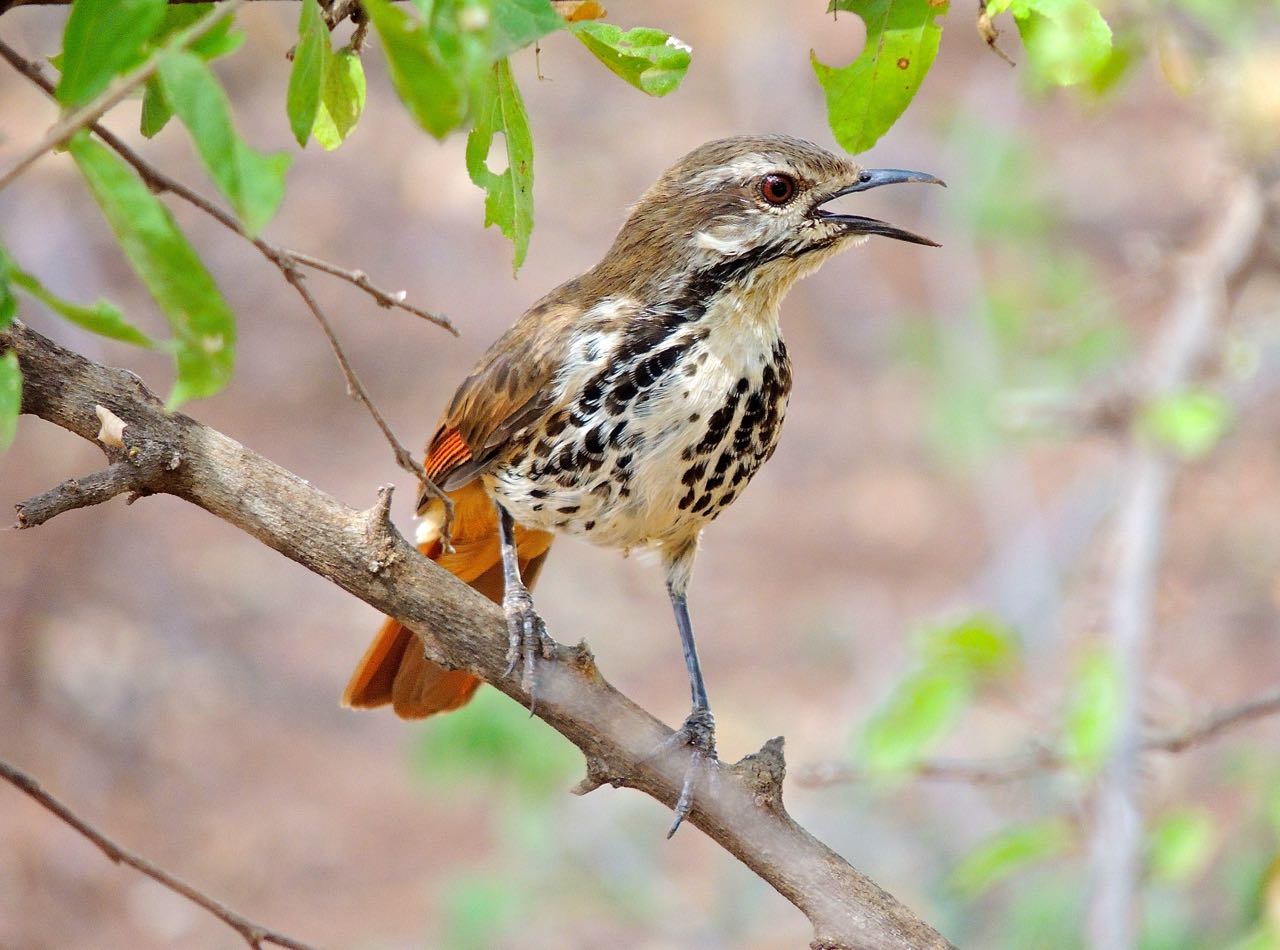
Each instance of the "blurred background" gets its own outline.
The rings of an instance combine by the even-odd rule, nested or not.
[[[796,383],[780,449],[740,501],[707,532],[690,597],[725,759],[735,760],[779,733],[787,738],[789,808],[798,820],[963,947],[1082,947],[1093,780],[1115,723],[1115,677],[1103,650],[1115,564],[1114,518],[1138,443],[1155,439],[1178,460],[1161,543],[1143,727],[1174,732],[1280,683],[1280,274],[1255,266],[1183,395],[1131,426],[1123,405],[1197,252],[1244,173],[1280,155],[1280,12],[1274,2],[1115,2],[1104,6],[1134,60],[1107,90],[1047,92],[985,48],[963,3],[949,13],[938,62],[911,108],[865,161],[937,173],[951,188],[876,191],[859,208],[938,239],[941,251],[875,240],[795,288],[783,309]],[[583,763],[572,746],[491,689],[460,713],[418,724],[338,708],[338,694],[380,620],[372,610],[202,511],[165,496],[69,513],[36,530],[0,534],[0,757],[21,766],[103,831],[258,921],[318,945],[349,948],[781,948],[807,945],[811,928],[796,910],[691,827],[666,842],[667,811],[628,790],[569,796]],[[286,203],[267,237],[352,268],[455,320],[460,340],[318,273],[308,279],[400,439],[418,446],[474,359],[528,304],[603,254],[630,203],[683,152],[718,135],[778,130],[832,145],[807,52],[843,65],[862,47],[862,21],[810,3],[613,2],[611,22],[665,27],[694,48],[683,88],[653,100],[609,76],[564,32],[513,61],[534,129],[536,223],[527,264],[513,280],[510,245],[483,221],[483,194],[466,178],[462,137],[432,142],[394,99],[375,40],[364,53],[370,99],[358,131],[334,154],[294,146],[283,108],[297,5],[253,3],[239,17],[248,43],[218,67],[250,143],[296,154]],[[1179,754],[1144,759],[1144,948],[1280,947],[1280,721],[1260,721]],[[239,314],[240,364],[229,389],[186,410],[356,507],[395,482],[397,523],[410,531],[413,490],[364,410],[350,399],[324,340],[298,299],[254,249],[184,205],[169,203]],[[229,928],[102,854],[17,791],[0,787],[0,948],[240,947]],[[559,540],[536,597],[558,640],[588,639],[611,682],[672,725],[687,712],[687,679],[656,564]],[[65,155],[52,155],[0,196],[0,232],[26,268],[71,299],[112,298],[144,329],[163,326]],[[102,463],[92,445],[26,417],[0,463],[0,501],[7,506]],[[15,73],[0,71],[0,168],[55,120],[54,107]],[[95,360],[132,367],[158,392],[171,385],[168,360],[77,332],[31,305],[21,318]],[[1003,761],[1043,745],[1067,763],[1012,782],[935,781],[915,774],[936,757]],[[106,122],[170,173],[211,193],[182,132],[139,139],[135,99]],[[0,18],[0,36],[32,58],[56,50],[66,10],[27,7]],[[1012,28],[1001,43],[1022,59]]]

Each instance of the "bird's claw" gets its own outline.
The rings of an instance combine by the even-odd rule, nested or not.
[[[654,758],[679,747],[686,746],[690,747],[690,756],[683,778],[681,789],[674,810],[674,820],[667,834],[668,839],[674,835],[691,810],[694,802],[695,791],[700,776],[705,775],[708,786],[714,796],[718,773],[716,767],[718,760],[715,743],[715,723],[710,708],[694,708],[680,728],[664,741],[650,758]]]
[[[546,631],[545,624],[534,608],[532,599],[526,587],[509,592],[504,598],[503,608],[506,619],[509,641],[507,656],[508,664],[503,676],[511,675],[519,662],[523,663],[521,680],[522,686],[530,693],[530,714],[536,709],[536,662],[539,657],[547,659],[554,658],[556,645]]]

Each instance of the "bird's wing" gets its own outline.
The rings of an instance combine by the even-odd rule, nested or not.
[[[459,388],[428,445],[424,468],[432,480],[447,492],[469,483],[499,454],[512,435],[550,409],[554,377],[568,350],[572,327],[583,311],[579,305],[555,301],[553,296],[531,308],[493,344]],[[431,497],[421,491],[417,500],[420,514]]]

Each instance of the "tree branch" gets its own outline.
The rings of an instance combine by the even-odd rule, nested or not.
[[[379,503],[363,513],[352,509],[226,436],[180,413],[166,413],[161,402],[130,373],[97,365],[16,322],[0,334],[0,349],[16,351],[23,374],[23,409],[87,439],[95,440],[99,422],[94,407],[104,406],[125,422],[122,440],[125,461],[137,455],[178,460],[140,477],[144,491],[180,497],[237,527],[414,630],[431,660],[476,674],[528,708],[530,700],[518,677],[505,677],[507,637],[501,609],[422,556],[397,531],[388,518],[389,488],[382,490]],[[703,787],[688,819],[805,913],[813,925],[816,950],[940,950],[952,945],[904,906],[794,822],[783,808],[781,784],[785,769],[780,738],[733,765],[716,764],[714,793]],[[603,680],[586,645],[564,647],[540,670],[537,714],[582,750],[592,768],[581,792],[605,783],[637,789],[672,807],[678,797],[689,752],[682,748],[653,759],[652,752],[672,731]]]
[[[132,867],[161,885],[205,909],[239,933],[250,947],[259,950],[265,942],[293,950],[314,950],[310,946],[250,920],[220,902],[170,874],[148,860],[127,850],[97,830],[68,807],[43,789],[33,777],[0,759],[0,777],[26,794],[96,845],[111,861]]]
[[[997,759],[940,759],[920,763],[910,773],[913,779],[951,781],[979,785],[1003,784],[1035,778],[1066,768],[1068,764],[1060,754],[1047,746],[1033,745],[1028,752]],[[1143,754],[1158,752],[1177,754],[1213,741],[1232,729],[1280,713],[1280,686],[1249,700],[1215,711],[1200,722],[1180,731],[1150,737],[1142,742],[1140,749]],[[796,784],[806,787],[826,787],[864,781],[868,776],[853,766],[842,762],[819,762],[802,767],[795,777]]]

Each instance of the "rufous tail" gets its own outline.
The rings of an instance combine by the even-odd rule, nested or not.
[[[389,617],[379,631],[353,673],[341,699],[344,706],[355,708],[374,708],[390,703],[397,715],[410,720],[456,709],[468,702],[482,681],[464,670],[449,670],[429,660],[412,632]],[[453,553],[443,554],[438,535],[444,507],[437,501],[425,507],[423,530],[419,532],[419,551],[498,604],[503,598],[503,578],[496,511],[478,481],[448,493],[456,506],[452,535]],[[532,587],[550,546],[552,536],[544,532],[526,530],[516,526],[516,541],[522,577],[527,586]]]

